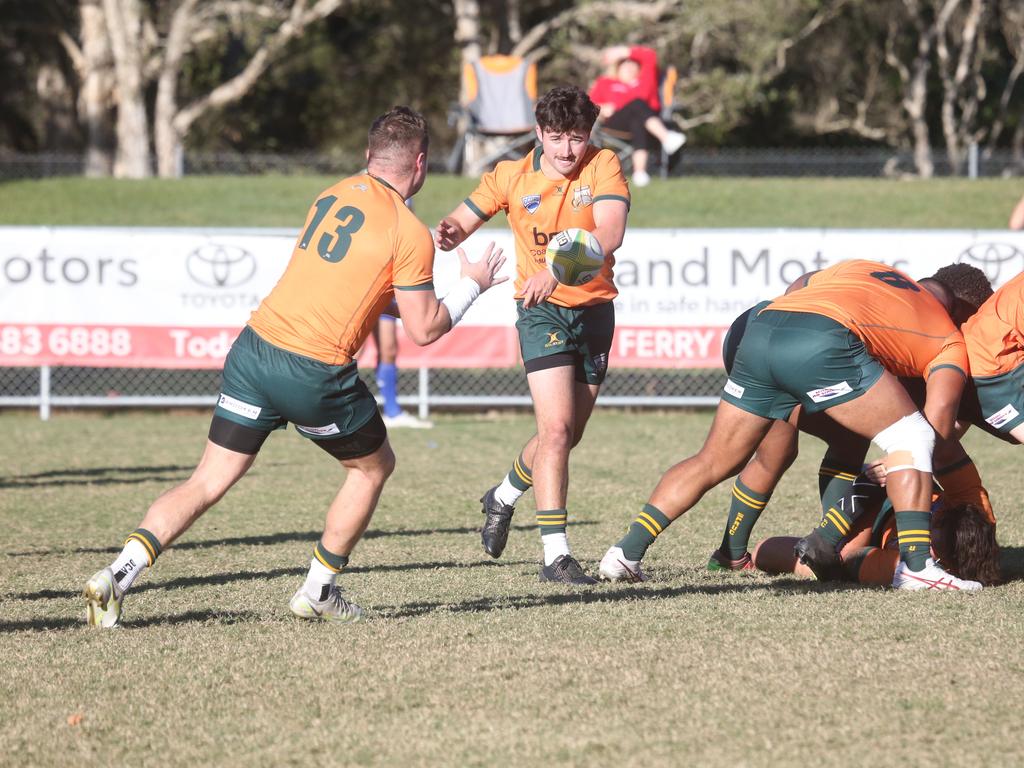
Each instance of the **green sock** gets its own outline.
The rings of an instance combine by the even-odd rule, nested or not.
[[[642,559],[647,549],[671,522],[660,510],[649,504],[645,504],[642,511],[631,524],[624,538],[619,541],[617,545],[623,550],[623,554],[626,559],[632,561],[638,561]]]
[[[528,466],[522,453],[514,461],[512,468],[508,474],[507,480],[514,488],[523,494],[533,486],[532,471]]]
[[[346,555],[336,554],[330,551],[323,546],[322,541],[318,541],[314,550],[314,558],[329,570],[339,574],[349,562],[349,557]]]
[[[771,492],[764,494],[751,490],[738,477],[734,484],[727,523],[720,548],[720,552],[729,554],[730,559],[738,560],[748,551],[749,539],[753,528],[771,496]]]
[[[826,541],[835,546],[849,533],[852,526],[854,507],[849,498],[849,494],[860,471],[860,463],[853,467],[832,457],[830,453],[826,453],[819,468],[819,490],[823,514],[819,526],[819,532]]]
[[[926,566],[926,562],[930,555],[930,525],[931,513],[927,511],[904,511],[895,513],[901,560],[907,564],[911,571],[920,571]]]

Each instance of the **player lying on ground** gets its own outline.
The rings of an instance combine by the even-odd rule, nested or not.
[[[897,534],[891,505],[886,501],[884,490],[867,473],[859,475],[839,503],[843,508],[857,510],[856,522],[840,544],[841,569],[836,577],[869,585],[890,585],[899,563]],[[994,516],[974,504],[944,505],[941,493],[933,494],[933,512],[931,522],[932,554],[946,569],[960,578],[976,581],[988,586],[1001,582],[998,547]],[[781,536],[764,539],[754,549],[752,559],[757,568],[773,574],[790,573],[811,578],[817,576],[808,566],[799,561],[794,551],[797,537]]]
[[[482,543],[487,554],[498,558],[504,549],[516,500],[533,485],[543,552],[542,580],[581,585],[596,583],[571,555],[566,533],[569,452],[581,439],[605,375],[614,329],[613,255],[623,239],[630,196],[616,154],[587,144],[599,110],[581,89],[559,87],[547,92],[536,106],[536,133],[540,146],[520,160],[499,163],[493,172],[484,175],[475,191],[438,225],[435,236],[438,247],[446,251],[456,246],[499,211],[505,211],[516,240],[516,275],[517,329],[538,430],[521,451],[503,482],[484,493]],[[607,259],[600,275],[581,286],[560,285],[546,267],[545,254],[551,236],[568,228],[588,229],[599,242]]]
[[[945,440],[954,438],[955,414],[968,369],[965,342],[950,317],[956,301],[942,284],[932,281],[921,286],[902,273],[876,261],[847,261],[803,278],[804,287],[776,300],[752,320],[738,348],[711,430],[700,452],[668,470],[624,538],[610,548],[600,563],[600,575],[610,580],[642,580],[639,562],[656,537],[675,519],[695,505],[708,490],[744,467],[775,420],[786,420],[798,404],[809,413],[827,412],[839,425],[874,441],[886,453],[887,491],[895,509],[902,558],[892,583],[903,589],[921,589],[926,581],[974,591],[982,585],[952,577],[931,558],[929,529],[932,456],[936,433]],[[927,396],[922,415],[898,381],[900,375],[927,379]]]
[[[810,414],[798,406],[787,422],[775,422],[733,485],[730,507],[721,544],[708,561],[708,570],[740,570],[753,567],[748,549],[751,532],[782,476],[797,456],[798,430],[816,436],[826,443],[827,449],[819,469],[818,478],[823,520],[831,515],[836,518],[835,532],[840,538],[848,528],[842,520],[843,511],[839,503],[863,464],[870,441],[841,427],[824,413]],[[979,308],[992,293],[992,289],[982,270],[965,264],[954,264],[942,268],[921,283],[927,286],[929,280],[942,284],[954,297],[953,321],[958,327]],[[772,302],[763,302],[737,317],[727,334],[723,348],[723,359],[727,374],[731,369],[736,351],[751,318]],[[966,456],[958,446],[948,447],[940,441],[937,451],[956,454],[937,465],[936,476],[945,484],[958,482],[965,472],[953,472],[950,466],[955,460],[961,469],[960,459]],[[919,408],[923,406],[925,393],[921,386],[920,398],[914,400]]]
[[[90,578],[84,591],[90,625],[109,627],[119,624],[123,595],[146,567],[247,472],[269,433],[290,423],[348,470],[345,481],[328,510],[324,532],[316,546],[306,580],[289,602],[292,613],[300,617],[342,621],[358,621],[363,610],[342,597],[335,581],[368,524],[395,459],[374,399],[359,377],[354,357],[389,301],[396,298],[407,333],[416,344],[427,345],[454,327],[479,293],[504,280],[495,276],[504,262],[500,249],[489,246],[480,260],[471,264],[460,249],[461,279],[442,301],[435,296],[432,283],[434,250],[430,232],[403,203],[422,187],[427,171],[428,133],[422,115],[398,106],[376,120],[368,133],[367,172],[342,180],[322,193],[311,208],[289,263],[278,284],[255,311],[226,357],[222,388],[202,458],[189,480],[156,499],[113,563]]]

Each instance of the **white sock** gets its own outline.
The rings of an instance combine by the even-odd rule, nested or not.
[[[121,553],[110,566],[114,576],[114,580],[122,594],[128,590],[134,582],[149,565],[149,558],[145,546],[139,541],[133,538],[127,541]]]
[[[524,492],[513,486],[509,479],[508,474],[495,491],[494,498],[500,503],[504,505],[514,506]]]
[[[568,545],[566,533],[563,532],[559,533],[553,533],[541,536],[544,552],[544,566],[550,566],[558,557],[571,553]]]
[[[324,565],[314,557],[311,561],[310,568],[303,586],[303,590],[307,596],[318,601],[326,599],[331,587],[335,585],[338,573]]]

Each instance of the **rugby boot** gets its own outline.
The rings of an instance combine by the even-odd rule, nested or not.
[[[91,626],[103,628],[113,628],[120,625],[122,595],[119,591],[111,570],[108,566],[94,574],[87,582],[82,593],[87,605],[87,623]]]
[[[612,546],[606,553],[599,564],[599,576],[602,580],[611,581],[622,581],[633,583],[645,581],[646,577],[641,569],[639,561],[632,561],[625,558],[623,551],[619,546]]]
[[[745,552],[739,559],[731,559],[728,554],[719,549],[712,554],[705,568],[709,571],[736,571],[753,570],[754,566],[750,552]]]
[[[841,560],[834,545],[826,541],[816,528],[811,533],[798,541],[794,548],[794,553],[800,562],[808,566],[819,581],[840,581],[845,579]]]
[[[342,623],[355,623],[361,620],[363,613],[362,608],[342,597],[340,589],[332,585],[325,600],[314,600],[305,593],[304,589],[300,588],[290,600],[289,607],[292,613],[299,618],[310,619],[320,619],[331,622]]]
[[[579,586],[597,584],[597,580],[587,575],[578,562],[569,554],[560,555],[550,566],[542,566],[539,578],[540,582],[556,582]]]
[[[481,532],[481,539],[484,549],[491,557],[496,558],[500,557],[506,545],[512,516],[515,510],[513,506],[500,503],[495,497],[496,486],[488,490],[480,500],[482,504],[482,512],[486,517]]]
[[[897,589],[912,591],[926,590],[937,591],[978,591],[982,589],[982,584],[975,581],[961,579],[945,571],[935,559],[928,558],[924,569],[915,572],[909,569],[905,562],[900,562],[894,574],[892,586]]]

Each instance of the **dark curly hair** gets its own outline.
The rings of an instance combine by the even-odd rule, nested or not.
[[[941,511],[934,521],[934,527],[938,530],[944,564],[961,578],[978,581],[987,586],[1000,583],[1002,579],[1000,564],[1000,549],[995,536],[996,527],[979,507],[965,503]]]
[[[981,305],[994,293],[989,281],[982,270],[968,264],[958,263],[941,267],[930,279],[943,285],[953,297],[954,305],[951,314],[958,325],[977,312]]]
[[[536,123],[542,130],[565,133],[575,130],[589,133],[592,129],[600,110],[585,92],[577,86],[560,86],[550,90],[538,101],[535,111]]]

